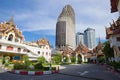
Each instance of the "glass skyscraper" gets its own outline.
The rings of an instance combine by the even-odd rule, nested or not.
[[[93,49],[96,45],[95,30],[96,29],[88,28],[84,31],[84,43],[89,49]]]
[[[83,45],[84,43],[84,33],[82,33],[78,32],[77,34],[76,32],[76,48],[80,43],[80,41]]]

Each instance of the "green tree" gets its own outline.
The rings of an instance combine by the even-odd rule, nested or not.
[[[109,41],[106,41],[104,44],[104,46],[103,51],[105,55],[107,60],[109,59],[107,58],[114,57],[114,53],[113,48],[110,47],[110,45]]]
[[[57,53],[53,58],[53,62],[55,62],[57,64],[61,63],[62,57],[63,56],[59,53]]]
[[[66,55],[64,58],[64,62],[68,63],[69,61],[69,59]]]
[[[24,55],[23,54],[22,59],[27,66],[31,65],[30,64],[29,57],[26,55]]]
[[[76,57],[74,56],[71,57],[71,62],[74,63],[76,62]]]
[[[80,57],[78,57],[78,64],[81,64],[82,62],[82,58]]]
[[[41,56],[42,57],[38,57],[38,62],[41,63],[46,63],[46,61],[45,57]]]
[[[8,66],[10,63],[10,58],[11,57],[7,56],[5,58],[5,66]]]
[[[97,56],[99,63],[101,63],[105,61],[105,57],[102,55],[98,55],[100,56]]]

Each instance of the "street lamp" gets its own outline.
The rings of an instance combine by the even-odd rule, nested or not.
[[[49,70],[52,70],[52,59],[50,59],[50,65]]]

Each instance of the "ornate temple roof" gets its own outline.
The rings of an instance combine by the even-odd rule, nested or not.
[[[93,53],[98,53],[99,49],[100,50],[102,51],[103,49],[103,45],[100,40],[100,38],[98,44],[93,50]]]
[[[13,17],[7,22],[1,23],[0,26],[0,32],[4,34],[6,34],[13,30],[14,31],[16,36],[21,38],[23,41],[24,37],[21,31],[19,31],[19,30],[14,23]]]
[[[67,46],[64,46],[62,54],[63,56],[67,56],[67,54],[72,55],[73,51],[73,49]]]
[[[76,49],[75,48],[75,52],[79,52],[87,54],[89,51],[89,49],[84,45],[80,42],[80,43]]]
[[[50,47],[49,41],[45,38],[43,38],[39,40],[38,39],[37,43],[39,46],[44,45],[49,45]]]
[[[109,39],[111,35],[113,35],[120,34],[120,19],[119,17],[117,21],[114,21],[113,19],[113,24],[110,24],[110,27],[106,28],[106,39]]]

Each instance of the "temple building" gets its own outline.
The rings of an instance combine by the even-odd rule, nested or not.
[[[63,51],[64,46],[68,46],[74,50],[75,50],[76,46],[76,42],[75,38],[76,40],[75,35],[75,14],[73,9],[70,5],[66,5],[63,9],[61,13],[58,18],[58,20],[56,26],[56,49],[62,51]]]
[[[116,61],[120,61],[120,0],[110,0],[111,4],[111,10],[112,14],[114,12],[119,12],[119,15],[117,20],[115,22],[113,19],[113,23],[111,23],[109,27],[106,27],[106,39],[108,39],[110,43],[110,46],[113,48],[114,52],[114,60]]]
[[[97,63],[98,63],[102,62],[100,60],[101,57],[105,62],[105,53],[104,55],[103,50],[104,46],[102,42],[101,44],[100,37],[99,40],[98,44],[94,49],[93,47],[92,54],[91,60],[92,60]]]
[[[37,60],[38,57],[43,56],[45,57],[46,61],[50,61],[51,59],[51,50],[49,42],[44,38],[39,40],[36,42],[29,42],[25,41],[24,36],[22,33],[17,27],[14,23],[14,21],[12,17],[9,21],[5,22],[1,22],[0,25],[0,56],[10,56],[10,60],[17,60],[19,58],[20,60],[23,55],[28,55],[29,59],[32,60]]]
[[[120,56],[120,20],[119,17],[117,21],[113,21],[113,24],[110,24],[110,27],[107,27],[106,30],[106,39],[108,39],[110,43],[110,45],[113,49],[114,51],[114,55],[116,62],[117,60]]]
[[[75,49],[74,53],[76,57],[76,64],[78,61],[78,57],[81,57],[81,62],[87,62],[88,60],[88,58],[90,58],[89,50],[88,47],[83,44],[82,43],[81,41],[80,43],[76,49]]]

